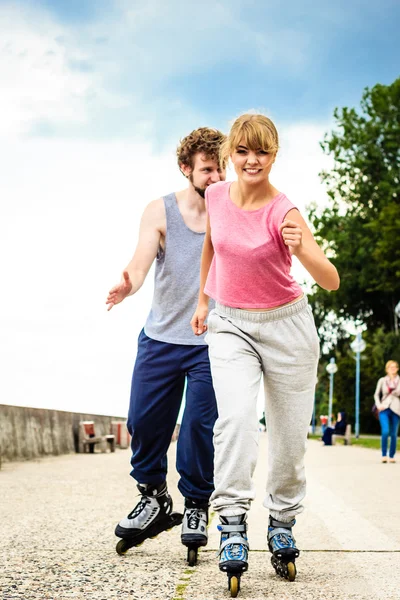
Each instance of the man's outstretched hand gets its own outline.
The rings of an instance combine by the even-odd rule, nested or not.
[[[132,289],[132,283],[130,279],[128,271],[123,271],[123,278],[121,282],[110,290],[106,302],[108,312],[115,305],[123,301],[130,293]]]

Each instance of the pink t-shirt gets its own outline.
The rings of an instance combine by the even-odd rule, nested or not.
[[[277,307],[294,300],[302,294],[302,289],[290,274],[292,259],[289,249],[284,243],[279,228],[287,213],[295,207],[283,193],[278,194],[269,204],[252,211],[246,211],[233,204],[229,193],[231,182],[219,182],[208,187],[205,196],[211,228],[211,236],[214,253],[204,292],[219,303],[230,307],[241,308],[268,308]]]

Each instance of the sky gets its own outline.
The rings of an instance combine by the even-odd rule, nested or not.
[[[139,293],[107,313],[104,300],[134,252],[141,213],[150,200],[186,186],[175,162],[175,149],[180,139],[199,126],[212,126],[227,132],[234,118],[250,109],[262,111],[273,119],[280,133],[281,148],[271,178],[274,185],[286,193],[305,215],[307,205],[314,201],[321,207],[328,201],[318,173],[332,166],[330,157],[324,156],[318,144],[334,126],[333,108],[359,105],[364,87],[391,83],[399,74],[399,2],[382,0],[380,4],[359,0],[330,2],[247,0],[184,2],[159,0],[143,2],[132,0],[28,0],[16,2],[0,1],[0,246],[2,271],[0,325],[0,403],[121,416],[126,415],[137,340],[149,310],[152,293],[152,272]],[[305,273],[295,264],[294,273],[302,282]]]

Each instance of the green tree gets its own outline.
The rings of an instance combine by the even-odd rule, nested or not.
[[[332,332],[347,337],[342,326],[346,319],[357,320],[365,323],[373,330],[381,326],[385,331],[394,330],[394,307],[400,298],[400,77],[390,85],[377,85],[370,89],[366,88],[362,97],[360,109],[350,108],[335,109],[334,114],[337,128],[325,138],[321,145],[325,153],[334,157],[333,170],[320,174],[326,185],[330,200],[329,205],[320,212],[315,205],[311,207],[309,216],[314,228],[316,238],[326,250],[338,269],[341,279],[341,285],[338,291],[331,293],[314,286],[310,299],[321,335],[326,340],[331,340]]]

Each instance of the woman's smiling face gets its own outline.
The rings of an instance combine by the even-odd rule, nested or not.
[[[231,159],[238,177],[240,179],[247,183],[259,183],[264,179],[268,179],[271,168],[275,160],[275,154],[269,153],[262,149],[253,150],[248,147],[244,139],[242,139],[234,151],[231,155]]]

